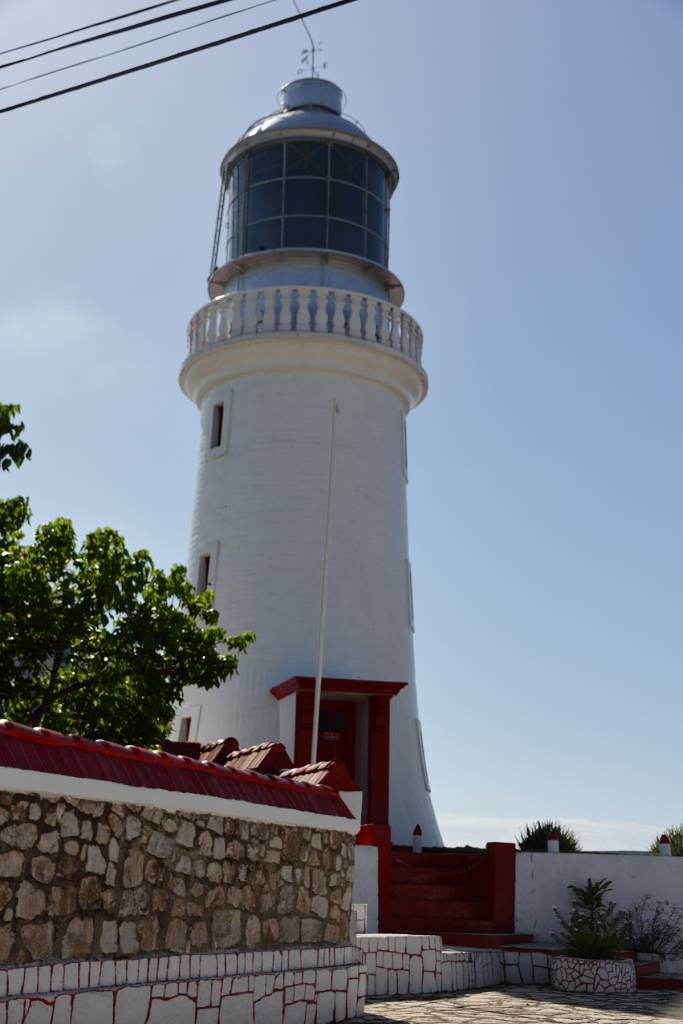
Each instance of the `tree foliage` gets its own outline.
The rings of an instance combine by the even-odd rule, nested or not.
[[[0,469],[7,471],[13,466],[19,468],[25,460],[31,458],[32,452],[29,446],[21,437],[25,427],[23,421],[15,419],[21,411],[19,405],[7,404],[0,404]]]
[[[555,908],[555,913],[562,927],[561,932],[553,937],[561,944],[565,953],[574,957],[592,959],[611,959],[628,944],[629,928],[628,914],[616,910],[616,904],[605,899],[612,888],[612,883],[605,878],[594,882],[588,877],[586,886],[567,886],[573,893],[570,915],[567,919]]]
[[[559,839],[560,852],[580,852],[580,844],[576,833],[569,827],[555,821],[549,820],[543,821],[539,820],[524,827],[517,839],[517,843],[520,851],[529,852],[546,852],[549,833],[555,832]]]
[[[60,518],[37,528],[32,543],[25,540],[24,531],[30,516],[28,501],[22,497],[0,501],[0,715],[23,723],[150,747],[168,733],[185,685],[214,689],[237,670],[239,656],[255,638],[251,633],[228,637],[212,604],[212,592],[196,593],[182,566],[174,565],[168,573],[156,568],[147,550],[129,551],[121,535],[111,528],[94,529],[79,545],[71,520]],[[16,466],[28,455],[25,451],[9,457]],[[18,435],[8,434],[13,445]]]

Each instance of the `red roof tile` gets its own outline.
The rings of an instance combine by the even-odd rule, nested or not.
[[[103,740],[90,740],[41,728],[31,728],[0,719],[0,767],[4,767],[99,780],[135,787],[190,793],[349,818],[352,814],[337,793],[321,786],[315,790],[310,785],[227,766],[221,766],[159,751],[152,751],[134,746],[123,746]]]
[[[290,780],[296,780],[309,785],[323,785],[338,791],[357,791],[359,788],[348,772],[345,765],[341,762],[335,762],[329,761],[293,768],[279,773],[279,777]]]
[[[265,742],[248,748],[238,749],[229,754],[225,763],[233,767],[238,768],[269,773],[279,773],[292,767],[292,762],[283,743]]]

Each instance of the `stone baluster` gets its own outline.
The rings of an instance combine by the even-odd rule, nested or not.
[[[413,351],[413,329],[414,323],[410,317],[406,316],[406,321],[405,325],[406,333],[406,342],[404,348],[405,354],[412,357]]]
[[[245,314],[246,293],[238,293],[234,302],[233,325],[233,337],[241,337],[245,332]]]
[[[234,301],[232,296],[224,296],[221,298],[222,316],[222,336],[224,340],[230,340],[233,335],[233,325],[232,320],[234,308]]]
[[[379,301],[375,304],[374,317],[375,335],[375,340],[382,344],[386,345],[388,340],[388,315],[389,307],[383,301]]]
[[[294,332],[299,331],[300,303],[300,293],[298,288],[294,288],[291,290],[290,301],[290,329]]]
[[[277,332],[282,329],[282,324],[283,302],[282,293],[280,288],[275,289],[273,304],[274,320],[274,331]]]
[[[358,339],[362,337],[362,332],[363,326],[361,320],[361,304],[359,296],[351,294],[348,297],[350,301],[350,307],[348,321],[348,333],[350,337]]]
[[[308,316],[308,328],[312,334],[316,332],[319,313],[319,293],[317,289],[310,289],[307,306]]]
[[[244,292],[242,311],[242,334],[247,335],[255,333],[256,329],[258,296],[259,292]]]
[[[359,311],[360,321],[361,337],[366,340],[372,332],[371,326],[369,325],[370,315],[368,301],[366,297],[363,297],[360,301],[360,307]]]
[[[350,325],[352,301],[351,295],[348,292],[341,296],[337,292],[337,299],[340,303],[341,311],[342,331],[347,337],[350,332]]]
[[[397,343],[398,323],[398,309],[392,305],[389,308],[389,321],[390,319],[388,334],[388,343],[391,348],[395,348]]]
[[[211,309],[210,343],[221,342],[224,338],[224,323],[223,306],[221,298],[213,299],[210,305]]]
[[[226,329],[226,307],[222,297],[214,301],[215,315],[214,334],[213,338],[214,342],[224,342],[227,336]]]
[[[335,334],[343,333],[342,302],[339,293],[329,289],[325,302],[326,322],[326,328],[328,333]]]
[[[264,333],[273,333],[276,329],[276,310],[275,306],[276,294],[276,290],[272,288],[267,288],[262,293],[262,318],[261,331]]]

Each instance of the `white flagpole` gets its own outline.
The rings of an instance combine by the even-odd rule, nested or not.
[[[336,417],[339,412],[339,407],[335,398],[332,407],[326,516],[321,587],[317,658],[314,697],[314,706],[311,745],[310,763],[317,763],[318,737],[324,653],[324,641],[327,605],[327,594],[332,511],[334,488],[335,464],[335,439]]]

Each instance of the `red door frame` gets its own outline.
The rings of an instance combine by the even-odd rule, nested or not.
[[[368,698],[368,781],[367,804],[369,824],[388,825],[389,801],[390,713],[390,700],[408,683],[348,679],[322,678],[322,697],[352,696]],[[308,763],[310,755],[315,680],[311,677],[295,676],[271,689],[271,693],[278,700],[296,693],[295,764],[300,766]],[[351,775],[355,774],[355,766],[346,765]]]

